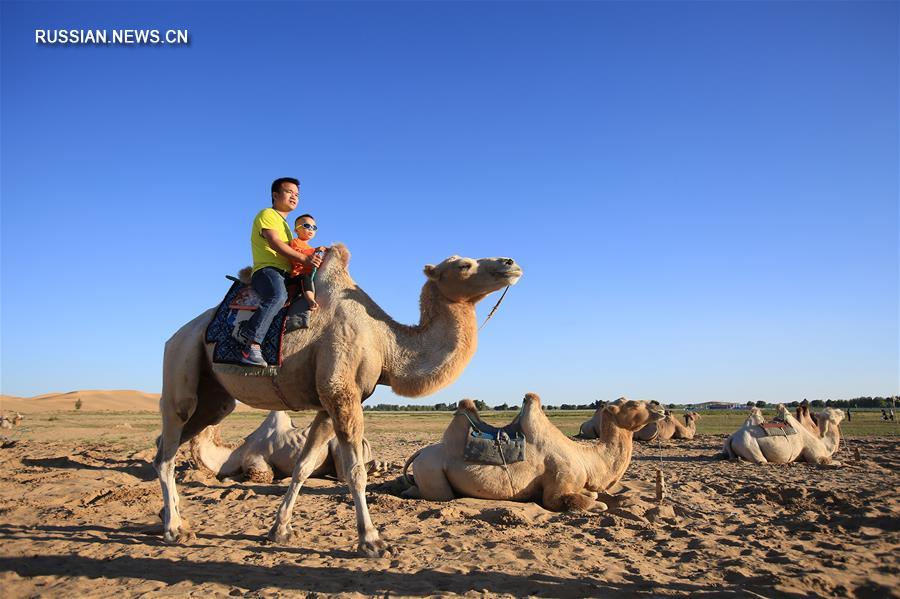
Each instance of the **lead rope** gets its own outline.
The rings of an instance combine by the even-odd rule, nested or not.
[[[499,307],[505,296],[510,286],[508,285],[504,290],[498,301],[495,305],[491,310],[479,329],[480,330],[484,328],[484,327],[494,314]]]

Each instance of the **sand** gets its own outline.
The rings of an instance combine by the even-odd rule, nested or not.
[[[53,420],[36,413],[18,429],[1,432],[18,442],[0,451],[0,585],[4,597],[53,596],[290,596],[314,594],[343,597],[464,595],[469,596],[617,597],[656,596],[745,597],[900,597],[900,500],[897,495],[900,440],[896,438],[848,439],[841,449],[843,468],[825,469],[802,464],[761,466],[717,460],[722,437],[702,435],[693,440],[637,446],[632,463],[616,493],[604,499],[611,507],[605,514],[551,513],[537,505],[467,499],[444,503],[400,498],[399,465],[420,445],[438,440],[439,430],[419,431],[406,415],[373,423],[367,434],[377,458],[394,465],[369,481],[368,496],[372,518],[393,547],[392,556],[378,559],[357,558],[353,506],[345,487],[334,480],[310,480],[298,501],[293,524],[300,537],[289,547],[264,542],[287,481],[259,485],[240,480],[217,480],[193,468],[183,447],[177,469],[182,510],[198,537],[188,546],[167,546],[161,539],[160,492],[150,461],[158,416],[148,413],[105,417],[85,415],[77,434],[67,430],[74,419],[68,416]],[[249,433],[266,413],[231,416],[222,426],[227,441]],[[660,508],[655,504],[653,480],[661,467],[673,497]],[[857,448],[863,460],[852,460]]]

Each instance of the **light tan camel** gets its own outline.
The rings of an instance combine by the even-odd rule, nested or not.
[[[776,409],[778,418],[790,425],[797,433],[784,436],[769,436],[758,424],[751,422],[753,416],[737,431],[726,439],[724,449],[729,458],[738,457],[754,463],[788,463],[801,459],[810,463],[825,465],[841,465],[831,459],[838,446],[840,435],[839,425],[843,417],[843,411],[827,409],[820,414],[823,436],[814,434],[804,427],[783,405],[779,404]]]
[[[589,447],[571,440],[555,427],[542,411],[539,396],[530,392],[525,397],[522,408],[516,419],[526,440],[525,460],[504,465],[477,464],[464,461],[464,450],[470,427],[469,418],[479,418],[472,400],[463,400],[445,432],[441,443],[421,449],[408,460],[404,472],[412,465],[414,480],[406,479],[412,485],[403,495],[444,502],[462,496],[499,500],[540,501],[545,508],[556,511],[605,508],[595,502],[597,493],[608,489],[620,480],[631,461],[633,433],[649,421],[663,418],[662,409],[642,401],[618,400],[604,407],[599,441]]]
[[[648,423],[645,427],[638,431],[634,435],[635,439],[642,441],[650,441],[676,439],[693,439],[696,432],[696,422],[699,418],[699,414],[689,412],[684,414],[685,422],[683,426],[674,415],[668,413],[662,421]]]
[[[18,412],[14,412],[14,416],[10,418],[6,415],[0,415],[0,428],[5,429],[11,429],[19,425],[22,420],[23,420],[23,416]]]
[[[281,368],[227,367],[212,364],[213,344],[205,344],[205,330],[216,309],[209,310],[185,325],[166,343],[161,400],[162,430],[155,462],[161,484],[164,506],[164,540],[179,543],[193,536],[180,514],[174,475],[175,456],[179,447],[208,426],[218,423],[233,410],[236,398],[247,405],[268,410],[318,410],[268,539],[283,543],[291,540],[293,508],[302,485],[320,461],[330,439],[337,435],[355,509],[360,552],[370,556],[381,556],[388,550],[370,518],[365,496],[366,474],[362,441],[364,424],[361,402],[373,393],[377,384],[389,385],[396,394],[417,398],[437,391],[456,380],[475,352],[477,343],[476,303],[494,291],[517,282],[523,270],[510,258],[485,258],[477,260],[453,256],[436,265],[424,266],[426,280],[420,297],[420,323],[412,327],[394,322],[353,280],[348,273],[349,251],[340,243],[329,250],[318,273],[316,298],[320,307],[309,328],[284,334]]]
[[[197,466],[219,477],[232,476],[242,472],[253,482],[270,483],[276,478],[283,478],[290,475],[305,445],[309,430],[309,426],[302,429],[295,427],[287,413],[282,411],[272,411],[261,424],[236,447],[230,447],[222,443],[218,425],[208,427],[190,441],[191,454]],[[315,477],[332,476],[346,482],[339,444],[335,437],[328,442],[328,450],[321,457],[310,476]],[[364,462],[369,475],[379,466],[372,458],[372,452],[368,442],[364,437],[363,442]]]

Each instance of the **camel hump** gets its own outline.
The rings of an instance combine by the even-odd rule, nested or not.
[[[351,255],[350,252],[343,243],[334,243],[329,249],[328,254],[335,257],[342,265],[345,269],[348,267]]]
[[[531,392],[525,394],[523,401],[523,406],[529,403],[535,403],[537,407],[541,405],[541,400],[538,394]]]
[[[478,415],[478,410],[473,400],[466,398],[459,401],[457,405],[457,409]]]

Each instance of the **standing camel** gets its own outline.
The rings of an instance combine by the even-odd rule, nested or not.
[[[364,424],[361,402],[374,392],[376,385],[389,385],[398,396],[423,397],[448,385],[457,378],[475,353],[477,342],[476,303],[495,291],[519,281],[523,270],[510,258],[472,259],[452,256],[439,264],[424,266],[426,281],[420,294],[420,324],[412,326],[395,323],[353,280],[348,273],[349,251],[340,243],[329,250],[317,276],[318,313],[308,329],[284,333],[282,364],[277,370],[235,367],[225,368],[212,363],[213,344],[205,344],[205,331],[216,310],[212,308],[185,325],[166,343],[161,399],[162,431],[155,460],[163,496],[164,540],[173,543],[185,542],[193,536],[185,520],[181,519],[174,474],[175,458],[178,448],[210,425],[217,424],[234,409],[236,399],[253,407],[269,410],[318,410],[268,539],[288,543],[293,534],[291,523],[293,508],[302,485],[316,467],[331,438],[336,436],[340,445],[344,470],[355,507],[360,552],[368,556],[382,556],[388,549],[370,518],[365,496],[367,478],[362,444]]]

